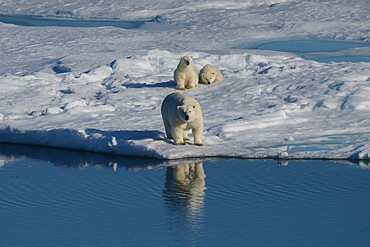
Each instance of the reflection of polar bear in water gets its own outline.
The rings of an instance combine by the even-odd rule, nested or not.
[[[192,213],[199,213],[204,206],[205,186],[205,175],[203,167],[203,162],[196,163],[176,166],[168,167],[166,175],[166,194],[170,196],[171,200],[185,206]]]

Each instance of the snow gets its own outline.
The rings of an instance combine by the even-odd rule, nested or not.
[[[31,27],[0,23],[1,60],[0,75],[0,143],[11,143],[37,145],[122,155],[141,156],[162,159],[174,159],[218,156],[223,157],[299,159],[369,159],[370,147],[370,64],[366,62],[339,62],[321,63],[301,57],[297,54],[267,50],[243,49],[267,42],[287,40],[324,40],[352,42],[366,46],[342,51],[334,50],[337,55],[369,55],[369,7],[366,1],[290,1],[194,1],[143,1],[62,1],[46,2],[38,0],[23,1],[0,2],[0,13],[6,15],[41,16],[47,18],[76,18],[108,20],[153,20],[136,29],[126,29],[115,27]],[[204,119],[203,147],[194,146],[191,139],[186,146],[178,146],[166,139],[160,111],[161,103],[165,96],[178,90],[174,88],[173,74],[180,57],[186,55],[194,56],[194,68],[199,72],[204,65],[211,64],[221,70],[225,77],[223,81],[210,85],[201,85],[184,93],[197,99],[202,108]]]

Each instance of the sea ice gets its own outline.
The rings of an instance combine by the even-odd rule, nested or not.
[[[153,20],[136,29],[128,29],[106,26],[84,28],[58,27],[29,27],[0,23],[1,60],[0,73],[0,142],[39,145],[124,155],[132,155],[166,159],[218,156],[252,158],[282,158],[369,159],[370,117],[369,84],[370,67],[368,62],[322,63],[302,58],[295,54],[268,50],[236,49],[246,43],[263,43],[269,41],[319,39],[369,42],[367,1],[343,1],[334,3],[325,0],[309,2],[291,1],[226,1],[221,2],[179,1],[137,1],[124,4],[120,1],[76,1],[71,6],[60,2],[52,4],[37,0],[19,2],[11,0],[0,3],[0,14],[36,15],[48,18],[98,18],[106,20],[113,18],[136,20]],[[226,78],[222,82],[210,85],[201,85],[184,93],[197,99],[201,105],[204,116],[204,146],[200,148],[190,144],[180,147],[166,140],[159,107],[165,96],[176,91],[172,76],[180,57],[186,55],[194,56],[194,67],[198,71],[208,63],[220,69]],[[358,56],[363,48],[353,48]]]

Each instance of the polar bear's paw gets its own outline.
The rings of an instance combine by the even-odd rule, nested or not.
[[[199,146],[203,146],[203,143],[194,143],[194,145]]]
[[[180,90],[187,90],[183,87],[181,87]]]

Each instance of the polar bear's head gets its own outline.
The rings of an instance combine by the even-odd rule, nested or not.
[[[177,105],[178,115],[182,121],[186,122],[190,122],[194,120],[196,117],[196,106],[194,105],[179,105],[178,107]]]
[[[215,71],[202,71],[202,73],[200,75],[201,82],[206,83],[204,84],[209,84],[214,83],[217,77],[217,75]]]
[[[192,65],[193,61],[193,57],[191,56],[185,56],[180,58],[180,63],[183,65],[187,66]]]

